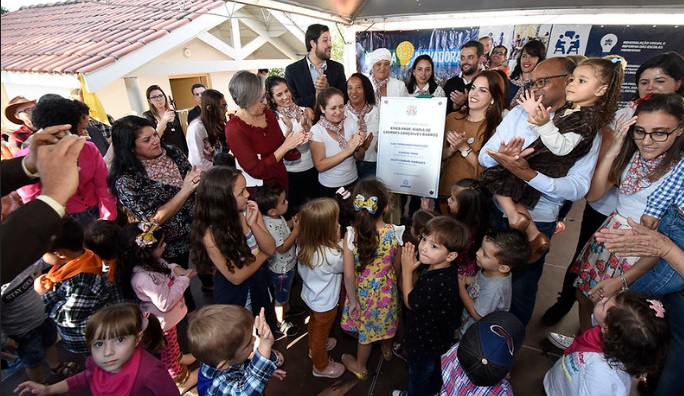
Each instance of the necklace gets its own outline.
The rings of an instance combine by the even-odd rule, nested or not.
[[[337,124],[338,125],[333,124],[323,117],[317,122],[330,133],[334,134],[339,145],[340,149],[345,149],[347,142],[342,133],[344,124],[343,120]]]

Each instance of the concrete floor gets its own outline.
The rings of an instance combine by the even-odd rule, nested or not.
[[[566,334],[573,334],[579,329],[576,307],[557,325],[550,328],[541,323],[540,319],[544,311],[555,302],[567,266],[575,249],[584,202],[577,202],[566,219],[566,230],[555,235],[547,258],[543,275],[540,281],[534,315],[528,326],[524,346],[518,353],[511,380],[515,394],[529,396],[544,395],[542,380],[544,375],[560,356],[561,351],[552,347],[546,339],[548,331],[557,331]],[[277,339],[275,346],[287,359],[283,369],[287,371],[287,378],[281,381],[273,379],[265,391],[268,396],[287,395],[389,395],[392,389],[407,389],[407,365],[396,357],[386,363],[382,358],[379,346],[374,348],[367,367],[375,372],[367,381],[360,381],[349,371],[337,380],[316,378],[311,375],[311,363],[307,356],[306,314],[295,318],[293,322],[300,326],[300,334],[295,337]],[[356,354],[356,341],[342,332],[338,326],[334,326],[331,336],[337,338],[339,344],[330,352],[333,359],[339,362],[343,353]],[[26,380],[24,370],[20,370],[3,380],[0,388],[2,395],[10,395],[17,384]],[[198,279],[193,279],[192,288],[199,305],[212,303],[212,297],[202,293]],[[302,285],[295,283],[292,295],[292,303],[302,304],[299,294]],[[63,358],[83,363],[83,357],[74,356],[61,349]],[[186,322],[181,322],[178,334],[182,339]],[[638,395],[634,385],[630,395]],[[181,339],[181,346],[185,347],[185,340]],[[81,393],[85,396],[91,393]]]

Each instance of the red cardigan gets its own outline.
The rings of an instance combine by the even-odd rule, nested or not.
[[[285,139],[275,115],[270,109],[265,109],[265,114],[267,126],[263,128],[251,126],[235,115],[231,115],[225,127],[226,140],[236,160],[247,173],[254,178],[261,179],[265,182],[277,182],[285,189],[287,189],[288,181],[287,171],[282,161],[277,161],[273,153],[282,145]],[[290,161],[299,159],[301,154],[295,149],[290,151],[285,155],[284,159]]]

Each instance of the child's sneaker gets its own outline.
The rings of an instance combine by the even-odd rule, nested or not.
[[[558,333],[550,332],[547,337],[550,342],[555,346],[560,349],[564,350],[568,348],[572,343],[575,337],[569,337]]]
[[[326,344],[326,350],[329,351],[336,347],[337,341],[335,338],[328,338]],[[308,357],[311,358],[311,349],[309,349],[308,352]]]
[[[330,378],[338,378],[345,372],[345,368],[342,364],[335,362],[331,359],[327,367],[323,371],[318,371],[315,367],[311,370],[314,377]]]
[[[276,334],[281,336],[284,335],[288,337],[292,337],[297,335],[299,331],[298,332],[298,327],[292,323],[291,322],[283,321],[276,330]]]

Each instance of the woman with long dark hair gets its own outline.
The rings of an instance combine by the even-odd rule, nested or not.
[[[461,179],[478,179],[483,168],[478,161],[478,155],[480,150],[493,134],[503,117],[503,113],[507,106],[505,95],[505,80],[499,71],[487,70],[482,72],[476,77],[468,94],[467,106],[463,111],[453,112],[447,115],[445,129],[445,138],[443,147],[442,158],[443,163],[439,186],[440,204],[443,213],[448,213],[446,200],[451,194],[452,186]]]
[[[511,109],[518,105],[517,99],[521,97],[527,86],[530,80],[530,76],[537,64],[546,59],[546,47],[541,41],[533,40],[524,45],[516,61],[516,65],[510,75],[509,80],[509,94],[508,101]]]
[[[203,170],[207,170],[212,167],[212,161],[215,154],[223,151],[226,147],[225,136],[224,132],[225,128],[227,103],[222,93],[213,89],[207,89],[202,94],[200,107],[201,109],[200,116],[194,119],[188,126],[186,137],[189,151],[188,155],[188,159],[191,164]]]
[[[194,202],[194,192],[203,173],[192,167],[183,153],[175,146],[162,143],[153,123],[146,118],[135,116],[126,116],[116,121],[112,128],[112,145],[115,155],[110,171],[108,181],[110,187],[130,216],[137,221],[150,221],[165,227],[167,247],[163,256],[166,261],[179,264],[184,268],[188,268],[190,247],[190,227]],[[186,289],[184,296],[190,313],[196,308],[190,289]]]
[[[426,53],[415,58],[411,71],[411,75],[407,84],[406,85],[409,95],[413,96],[424,95],[431,95],[434,97],[446,97],[445,93],[442,87],[437,84],[434,75],[434,63],[431,57]]]

